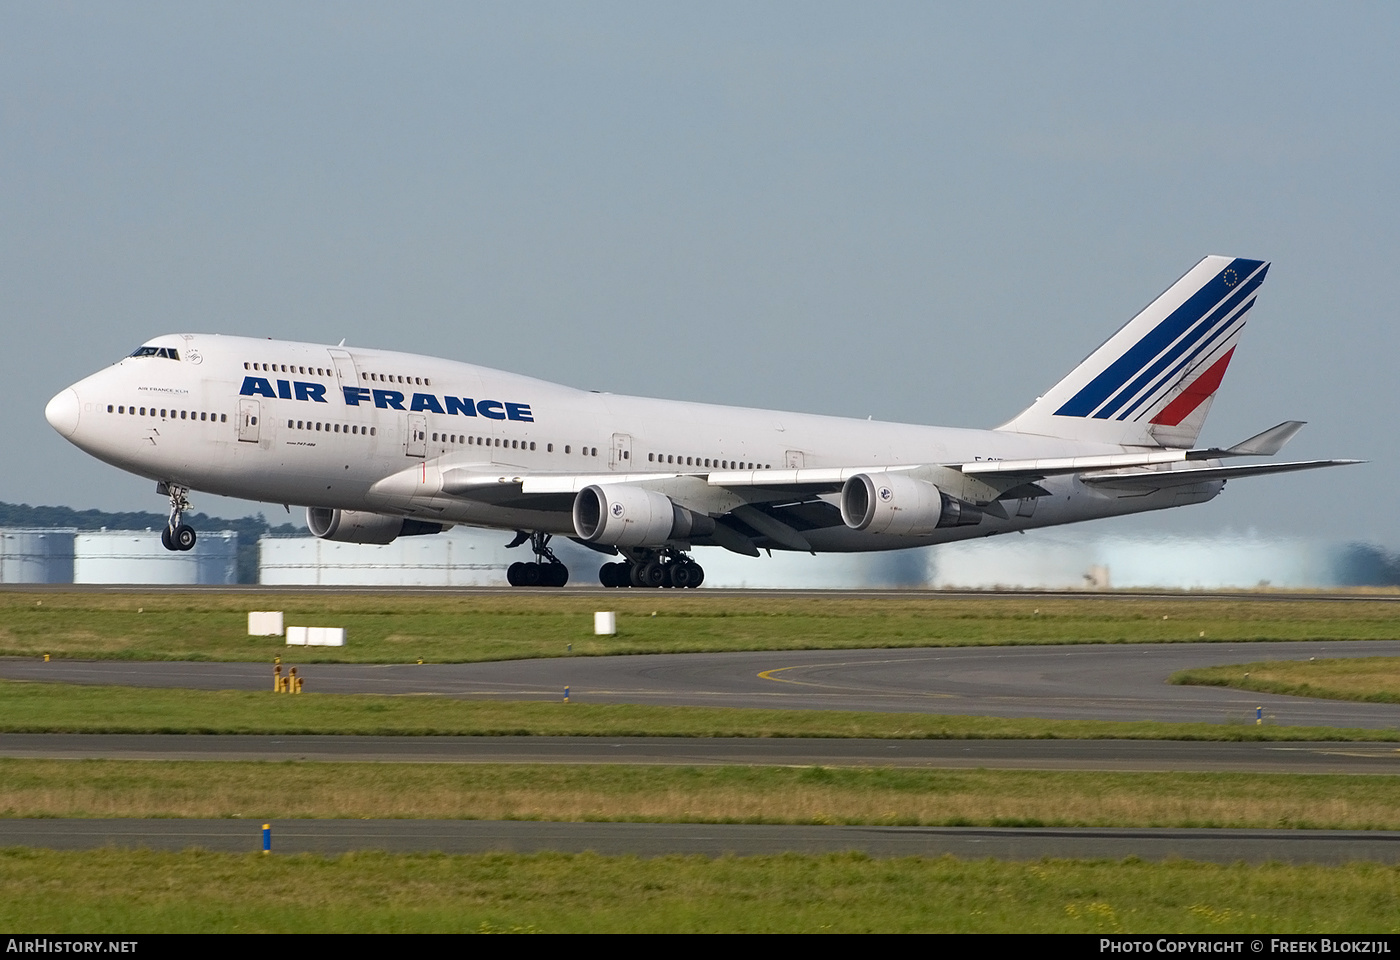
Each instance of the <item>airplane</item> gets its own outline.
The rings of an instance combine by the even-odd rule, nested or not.
[[[993,429],[945,428],[632,397],[588,391],[445,359],[381,350],[204,334],[164,335],[148,341],[123,360],[59,392],[45,407],[48,423],[81,450],[122,470],[153,480],[170,507],[161,542],[172,551],[192,549],[197,534],[184,520],[191,491],[305,507],[309,531],[327,540],[376,544],[462,525],[516,531],[511,548],[530,543],[534,561],[513,563],[507,577],[512,586],[564,586],[570,573],[548,546],[559,535],[613,557],[598,574],[604,587],[697,588],[705,577],[692,548],[713,545],[753,557],[762,551],[851,552],[907,548],[1207,502],[1232,479],[1361,462],[1340,460],[1238,464],[1235,458],[1274,455],[1304,424],[1290,420],[1227,448],[1194,446],[1270,264],[1256,259],[1206,256],[1019,415]]]

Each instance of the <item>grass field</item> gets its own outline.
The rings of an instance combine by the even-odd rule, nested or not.
[[[1400,703],[1400,658],[1370,658],[1256,662],[1180,671],[1169,678],[1172,683],[1231,687],[1269,693],[1354,701]]]
[[[632,931],[1397,932],[1397,869],[1359,863],[1341,868],[1042,861],[875,860],[861,855],[652,859],[562,855],[251,857],[196,852],[0,850],[0,926],[53,933],[89,931],[583,932]],[[1393,777],[1063,773],[798,768],[72,761],[0,760],[0,816],[425,817],[979,825],[1398,828],[1400,815]],[[617,653],[1039,643],[1388,639],[1400,635],[1400,608],[1385,602],[1067,597],[720,598],[669,592],[560,596],[0,593],[0,655],[267,661],[286,650],[279,639],[246,637],[248,609],[283,609],[289,623],[347,626],[351,646],[316,656],[363,662],[459,661]],[[459,701],[436,698],[156,690],[0,682],[0,731],[898,737],[1061,737],[1265,740],[1398,740],[1400,733],[1252,725],[1077,722],[896,714]],[[591,613],[604,605],[619,612],[619,637],[594,638]]]
[[[1177,863],[1039,861],[1032,863],[930,859],[877,860],[857,854],[736,858],[670,857],[651,859],[560,854],[471,856],[359,854],[334,857],[102,851],[88,853],[0,850],[0,928],[66,932],[494,932],[963,932],[1392,933],[1400,930],[1395,898],[1400,871],[1393,867],[1229,866]]]
[[[845,711],[785,710],[543,702],[469,701],[430,696],[331,695],[310,693],[290,696],[266,692],[181,690],[0,681],[0,733],[117,733],[610,736],[741,737],[808,737],[926,739],[1153,739],[1237,741],[1400,741],[1400,730],[1256,725],[1241,715],[1235,723],[1193,723],[1125,722]]]
[[[1313,829],[1400,830],[1400,793],[1394,776],[1127,773],[720,766],[423,764],[264,762],[75,761],[0,759],[0,817],[88,818],[137,817],[280,819],[305,818],[367,818],[981,826],[1309,828]]]
[[[82,658],[264,660],[285,649],[280,639],[246,636],[248,610],[283,609],[288,624],[344,626],[350,638],[347,647],[308,649],[302,660],[373,662],[452,662],[622,653],[1076,643],[1390,639],[1400,636],[1400,605],[1383,601],[1302,601],[1284,598],[1244,599],[1030,596],[841,598],[714,597],[701,593],[612,591],[592,597],[523,593],[495,595],[137,594],[0,592],[0,655]],[[592,613],[601,607],[618,611],[618,636],[594,637]]]

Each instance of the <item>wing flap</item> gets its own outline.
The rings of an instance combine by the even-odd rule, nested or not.
[[[1208,481],[1250,477],[1361,463],[1366,461],[1354,460],[1314,460],[1272,464],[1273,463],[1231,466],[1197,467],[1175,470],[1090,474],[1081,475],[1080,481],[1088,485],[1119,489],[1145,491],[1192,484]]]

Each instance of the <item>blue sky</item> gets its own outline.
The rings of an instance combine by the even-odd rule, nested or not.
[[[51,394],[161,332],[205,331],[381,346],[442,355],[602,390],[925,423],[989,427],[1014,415],[1205,253],[1268,259],[1274,264],[1201,440],[1225,446],[1286,418],[1311,421],[1287,455],[1370,458],[1366,467],[1233,483],[1212,505],[1112,524],[1114,532],[1236,530],[1360,539],[1400,548],[1400,521],[1389,482],[1400,448],[1394,428],[1395,293],[1400,6],[1278,3],[554,4],[4,4],[0,9],[0,362],[13,401],[1,425],[0,500],[163,511],[149,484],[88,459],[47,427],[41,412]],[[255,508],[202,496],[195,507],[227,514]]]

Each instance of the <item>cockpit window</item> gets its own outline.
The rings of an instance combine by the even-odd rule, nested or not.
[[[147,346],[140,346],[129,356],[134,357],[161,357],[179,361],[179,356],[176,348]]]

